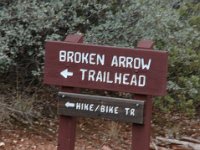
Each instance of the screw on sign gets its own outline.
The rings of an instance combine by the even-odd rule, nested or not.
[[[59,97],[58,113],[60,116],[60,122],[58,140],[58,150],[74,150],[75,134],[75,125],[76,127],[75,117],[79,116],[88,117],[102,117],[125,122],[132,122],[133,124],[132,130],[133,134],[132,141],[132,150],[148,150],[150,141],[150,131],[152,112],[152,96],[161,96],[166,94],[166,87],[168,54],[164,51],[157,51],[152,49],[153,45],[153,41],[144,40],[140,41],[136,49],[126,48],[120,48],[116,47],[87,44],[83,44],[83,36],[79,35],[68,35],[64,42],[52,41],[47,41],[45,47],[46,52],[45,55],[44,82],[47,84],[61,86],[62,88]],[[126,92],[134,93],[134,100],[105,97],[94,96],[79,94],[79,88],[93,89]]]

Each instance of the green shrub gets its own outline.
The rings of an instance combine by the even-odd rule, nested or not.
[[[60,10],[61,4],[57,2],[53,6],[51,4],[42,2],[39,3],[35,0],[30,2],[21,0],[14,2],[8,7],[1,8],[0,17],[0,32],[1,36],[0,45],[0,54],[5,58],[1,57],[0,61],[0,65],[2,69],[1,73],[8,69],[10,66],[14,66],[21,70],[22,70],[24,77],[31,75],[31,71],[37,71],[39,74],[41,67],[44,54],[43,47],[44,41],[47,36],[51,36],[57,29],[53,27],[58,20],[57,16],[61,14],[56,10]],[[52,12],[52,6],[55,9]]]
[[[179,14],[179,10],[174,9],[171,7],[172,1],[161,2],[156,0],[152,1],[145,0],[141,1],[128,1],[126,4],[125,9],[119,9],[114,15],[112,12],[108,13],[106,22],[94,27],[89,31],[87,33],[87,39],[89,42],[96,43],[120,46],[133,47],[141,38],[151,39],[155,41],[155,48],[167,50],[169,51],[169,64],[168,87],[168,94],[166,97],[158,98],[155,102],[157,108],[164,111],[175,111],[187,113],[187,114],[192,116],[195,114],[195,110],[198,106],[200,101],[200,56],[199,52],[200,46],[200,33],[195,26],[191,24],[191,20],[187,18],[183,19],[183,16]]]
[[[84,33],[87,42],[94,43],[130,47],[134,47],[140,39],[145,38],[155,40],[155,49],[161,49],[168,50],[170,56],[169,60],[168,93],[166,97],[159,98],[156,102],[156,106],[162,110],[169,111],[182,111],[186,110],[189,114],[193,114],[200,100],[200,75],[199,63],[200,57],[199,51],[200,47],[199,12],[199,3],[188,2],[184,1],[181,4],[179,9],[173,9],[174,0],[159,1],[161,0],[136,0],[132,1],[124,0],[96,0],[92,1],[82,0],[69,1],[61,0],[30,0],[32,1],[23,0],[13,1],[11,0],[6,2],[0,3],[0,74],[13,75],[19,80],[26,80],[25,82],[33,80],[41,80],[44,60],[44,42],[49,39],[54,40],[63,40],[67,34],[71,33],[80,32]]]
[[[20,79],[27,79],[29,82],[31,78],[36,77],[38,80],[41,76],[43,64],[44,52],[44,44],[45,40],[49,39],[54,40],[63,40],[66,35],[71,32],[78,32],[76,31],[84,32],[90,28],[92,24],[97,24],[103,17],[104,10],[108,8],[103,3],[102,5],[91,2],[76,0],[78,1],[52,0],[41,1],[35,0],[28,1],[26,0],[20,0],[14,1],[8,6],[6,5],[1,8],[0,15],[0,69],[1,67],[0,73],[6,73],[6,70],[22,76]]]
[[[159,108],[164,111],[176,111],[184,113],[190,116],[194,116],[196,107],[197,108],[199,108],[200,100],[200,53],[190,49],[174,49],[169,52],[170,55],[169,60],[169,64],[168,91],[168,95],[164,97],[160,98],[156,98],[158,99],[155,103],[157,108]]]

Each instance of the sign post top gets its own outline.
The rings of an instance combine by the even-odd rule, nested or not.
[[[154,45],[154,42],[151,40],[142,40],[138,42],[137,47],[138,48],[152,49]]]

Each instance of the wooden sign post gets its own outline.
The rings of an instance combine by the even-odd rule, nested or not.
[[[146,40],[140,41],[136,49],[126,48],[122,48],[107,46],[103,46],[88,44],[83,44],[83,36],[79,35],[69,35],[64,42],[52,41],[46,42],[45,49],[46,50],[45,57],[44,79],[44,83],[62,87],[59,96],[58,113],[60,116],[60,122],[58,140],[58,150],[73,150],[75,141],[75,128],[76,124],[75,117],[79,116],[88,117],[102,117],[120,121],[133,123],[132,132],[133,132],[132,149],[135,150],[148,150],[150,141],[150,130],[152,114],[152,96],[161,96],[166,94],[167,64],[168,54],[164,51],[159,51],[153,50],[153,42]],[[114,98],[81,94],[79,88],[93,89],[134,93],[135,95],[133,99]]]
[[[75,145],[75,141],[76,125],[76,119],[75,117],[60,115],[59,129],[58,134],[58,146],[57,150],[74,150]],[[81,35],[68,35],[65,40],[65,42],[80,43],[84,42],[83,41],[83,36]],[[64,92],[78,93],[80,92],[78,88],[68,87],[61,87],[61,90]]]
[[[139,100],[145,101],[144,116],[144,125],[141,126],[137,124],[133,124],[132,127],[132,150],[149,150],[150,144],[151,127],[152,111],[153,104],[153,100],[151,95],[141,95],[137,94],[133,97],[136,99],[140,99]],[[147,40],[143,41],[140,41],[137,46],[139,48],[147,49],[152,49],[153,47],[153,41]],[[141,142],[142,140],[142,144]]]

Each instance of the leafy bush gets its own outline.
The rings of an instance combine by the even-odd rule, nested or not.
[[[157,107],[162,110],[169,111],[177,110],[182,111],[186,110],[189,114],[194,114],[195,110],[200,100],[200,68],[200,56],[199,51],[200,47],[199,12],[199,3],[190,2],[184,1],[180,3],[174,3],[174,0],[168,0],[164,1],[156,0],[137,0],[133,1],[123,0],[96,0],[92,1],[82,0],[69,1],[61,0],[33,0],[29,1],[25,0],[21,0],[15,1],[12,0],[0,2],[0,74],[7,74],[16,76],[17,80],[24,80],[29,82],[34,79],[41,80],[44,54],[44,42],[49,39],[54,40],[63,40],[68,33],[81,32],[85,34],[86,42],[129,47],[134,47],[140,39],[145,38],[155,40],[155,49],[161,49],[168,50],[170,55],[168,83],[168,88],[169,94],[165,97],[160,98],[155,102]]]
[[[61,15],[55,10],[59,10],[61,6],[58,3],[54,5],[54,11],[52,11],[52,4],[42,2],[39,4],[35,0],[31,2],[19,0],[13,4],[7,7],[2,8],[0,15],[0,20],[1,24],[0,29],[1,38],[0,43],[0,55],[1,53],[0,65],[2,69],[1,72],[3,72],[9,68],[10,66],[14,66],[21,70],[24,74],[22,75],[25,77],[30,75],[31,71],[35,71],[40,72],[41,67],[44,54],[43,47],[44,41],[48,35],[52,35],[57,29],[52,27],[56,24],[59,18],[56,18],[56,15]]]
[[[194,22],[198,24],[191,23],[191,19],[190,15],[185,18],[180,12],[183,6],[184,7],[189,4],[184,2],[178,10],[172,7],[173,2],[169,0],[164,2],[143,0],[144,1],[128,1],[126,5],[122,5],[122,9],[119,9],[114,15],[111,11],[107,13],[107,19],[105,23],[94,27],[89,31],[87,33],[87,41],[94,43],[98,43],[112,45],[132,47],[142,38],[151,39],[155,41],[155,48],[167,50],[169,51],[169,58],[168,94],[166,97],[158,98],[155,102],[157,108],[164,111],[176,111],[183,112],[191,116],[195,115],[195,108],[199,108],[200,96],[200,55],[199,51],[200,47],[200,31],[196,28],[200,23]],[[192,4],[196,8],[198,5]]]
[[[169,81],[168,88],[169,92],[168,96],[162,98],[156,102],[157,106],[166,111],[172,110],[171,111],[177,110],[192,116],[197,112],[195,110],[200,108],[200,42],[199,44],[200,38],[199,39],[200,29],[200,24],[199,17],[200,7],[200,3],[196,1],[191,2],[186,2],[177,10],[180,15],[180,21],[187,21],[188,26],[184,26],[184,30],[189,30],[188,34],[180,36],[180,40],[184,38],[188,41],[186,45],[180,49],[179,45],[175,45],[174,48],[170,52],[169,76]]]
[[[62,40],[67,33],[79,31],[84,32],[89,29],[91,24],[97,24],[99,20],[103,18],[103,12],[107,7],[104,5],[95,5],[95,2],[80,1],[80,0],[72,2],[71,1],[57,0],[42,1],[34,0],[30,1],[24,0],[20,0],[18,1],[13,1],[10,5],[2,7],[0,13],[0,69],[1,67],[0,73],[4,73],[8,70],[15,73],[22,74],[21,79],[27,79],[35,77],[40,77],[42,70],[44,54],[44,44],[45,40],[50,39],[58,39]]]
[[[1,82],[6,82],[10,81],[15,89],[10,92],[16,96],[8,100],[1,95],[0,102],[0,122],[2,122],[6,119],[11,118],[17,119],[23,122],[35,116],[35,111],[34,106],[35,102],[34,93],[36,91],[30,91],[34,94],[28,94],[27,91],[32,83],[37,83],[42,80],[42,75],[44,59],[44,44],[45,40],[63,40],[68,33],[81,32],[85,32],[91,28],[91,25],[96,25],[104,21],[104,12],[110,8],[102,1],[98,4],[94,1],[89,2],[85,0],[66,1],[64,0],[20,0],[16,1],[10,0],[2,0],[0,3],[0,70]],[[0,91],[4,93],[3,84],[2,85]],[[19,94],[14,94],[16,89]],[[29,96],[29,98],[26,98],[27,94]]]
[[[172,8],[172,2],[174,1],[169,0],[162,2],[158,0],[148,1],[149,0],[137,1],[127,1],[115,14],[110,11],[107,12],[107,19],[105,23],[98,25],[100,26],[95,26],[87,33],[87,37],[88,41],[98,43],[106,44],[110,45],[129,46],[135,46],[138,40],[144,38],[149,39],[153,39],[156,43],[157,48],[170,50],[174,48],[175,46],[179,48],[190,48],[196,43],[200,40],[199,33],[189,24],[187,20],[179,19],[182,17],[176,12],[178,11]]]
[[[170,57],[168,87],[168,95],[164,97],[160,98],[159,97],[157,101],[155,101],[157,107],[166,112],[169,111],[176,111],[184,113],[190,116],[194,116],[196,107],[197,108],[199,108],[200,104],[200,53],[190,49],[178,49],[174,49],[170,51]]]

